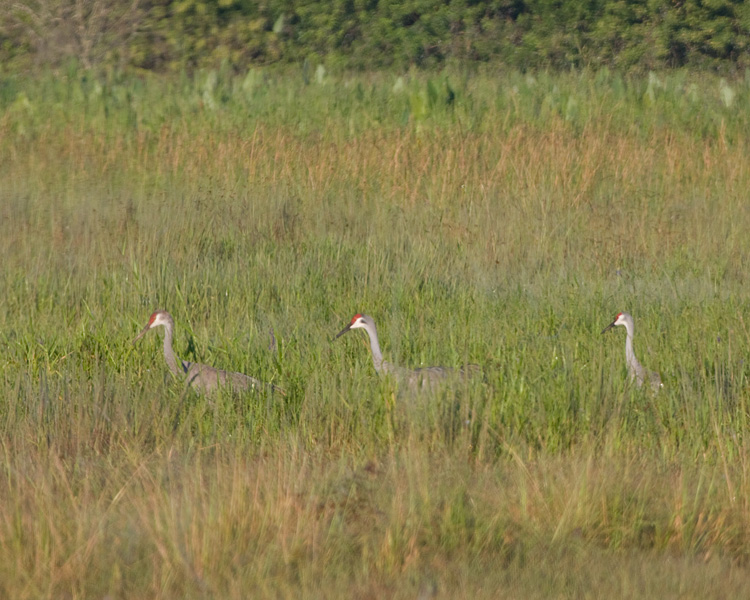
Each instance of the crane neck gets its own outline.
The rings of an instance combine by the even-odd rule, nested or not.
[[[635,359],[633,344],[633,336],[630,330],[628,328],[625,347],[626,349],[626,358],[629,364],[634,357]]]
[[[639,373],[642,369],[642,367],[635,355],[633,345],[633,334],[632,327],[628,326],[627,328],[626,347],[626,362],[631,375]]]
[[[164,331],[163,349],[166,362],[168,367],[172,373],[179,377],[181,377],[185,375],[184,367],[182,361],[175,356],[172,345],[173,335],[173,327],[171,323],[169,323],[164,326],[165,333]]]
[[[377,332],[375,326],[368,324],[365,328],[368,334],[370,341],[372,355],[375,368],[378,373],[383,372],[383,358],[379,343]]]

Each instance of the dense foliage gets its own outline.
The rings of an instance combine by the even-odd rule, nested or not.
[[[267,0],[263,2],[237,0],[2,0],[4,10],[0,10],[0,58],[11,68],[24,68],[34,63],[55,64],[74,56],[85,66],[131,66],[148,70],[167,71],[216,66],[224,61],[240,71],[254,64],[285,62],[319,64],[343,68],[430,67],[452,61],[493,62],[515,68],[563,68],[587,66],[650,69],[688,65],[729,70],[748,65],[750,6],[737,0],[439,0]]]

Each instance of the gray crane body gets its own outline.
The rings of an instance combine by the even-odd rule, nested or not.
[[[172,346],[174,323],[172,316],[166,311],[161,310],[153,313],[148,323],[132,342],[135,343],[150,330],[163,325],[164,329],[163,351],[168,368],[178,378],[184,378],[187,384],[201,393],[210,393],[219,388],[227,387],[236,392],[261,389],[266,385],[254,378],[241,373],[222,370],[200,363],[193,363],[179,359],[174,353]],[[284,394],[283,390],[275,386],[269,384],[272,390]]]
[[[374,366],[379,375],[391,375],[400,382],[406,383],[413,390],[432,388],[453,377],[470,377],[481,373],[481,367],[473,363],[460,368],[438,366],[418,368],[413,370],[400,367],[384,360],[380,347],[375,322],[369,315],[356,314],[348,325],[335,336],[338,338],[352,329],[363,328],[368,334]]]
[[[652,390],[655,392],[663,387],[659,374],[648,370],[643,367],[636,357],[633,348],[634,322],[632,317],[629,313],[621,312],[616,317],[613,322],[602,330],[602,334],[616,326],[624,326],[627,334],[626,341],[626,362],[630,380],[636,382],[637,387],[642,387],[648,378]]]

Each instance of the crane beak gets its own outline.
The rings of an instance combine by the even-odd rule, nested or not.
[[[146,332],[150,330],[150,325],[148,325],[132,340],[132,344],[135,344],[138,340],[144,336]]]
[[[351,323],[348,325],[336,335],[334,339],[336,339],[338,338],[347,332],[351,329]]]
[[[615,326],[615,322],[613,320],[613,322],[603,329],[601,333],[603,334],[607,331]]]

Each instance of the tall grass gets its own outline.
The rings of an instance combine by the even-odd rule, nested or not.
[[[177,81],[98,79],[70,71],[66,77],[0,81],[0,287],[0,430],[3,476],[0,480],[0,592],[7,597],[321,597],[600,596],[721,597],[746,593],[750,519],[748,471],[748,293],[748,83],[674,74],[627,80],[608,72],[551,76],[496,73],[399,78],[383,74],[326,78],[306,86],[299,74],[254,72],[241,79],[213,72]],[[175,315],[177,354],[276,382],[289,394],[199,397],[168,375],[157,333],[132,346],[130,340],[157,307]],[[386,357],[402,365],[482,363],[485,380],[417,398],[376,377],[362,332],[331,340],[356,311],[374,316]],[[622,332],[598,334],[620,309],[636,317],[636,353],[648,368],[659,370],[666,387],[656,398],[627,387]],[[270,329],[279,343],[269,351]]]

